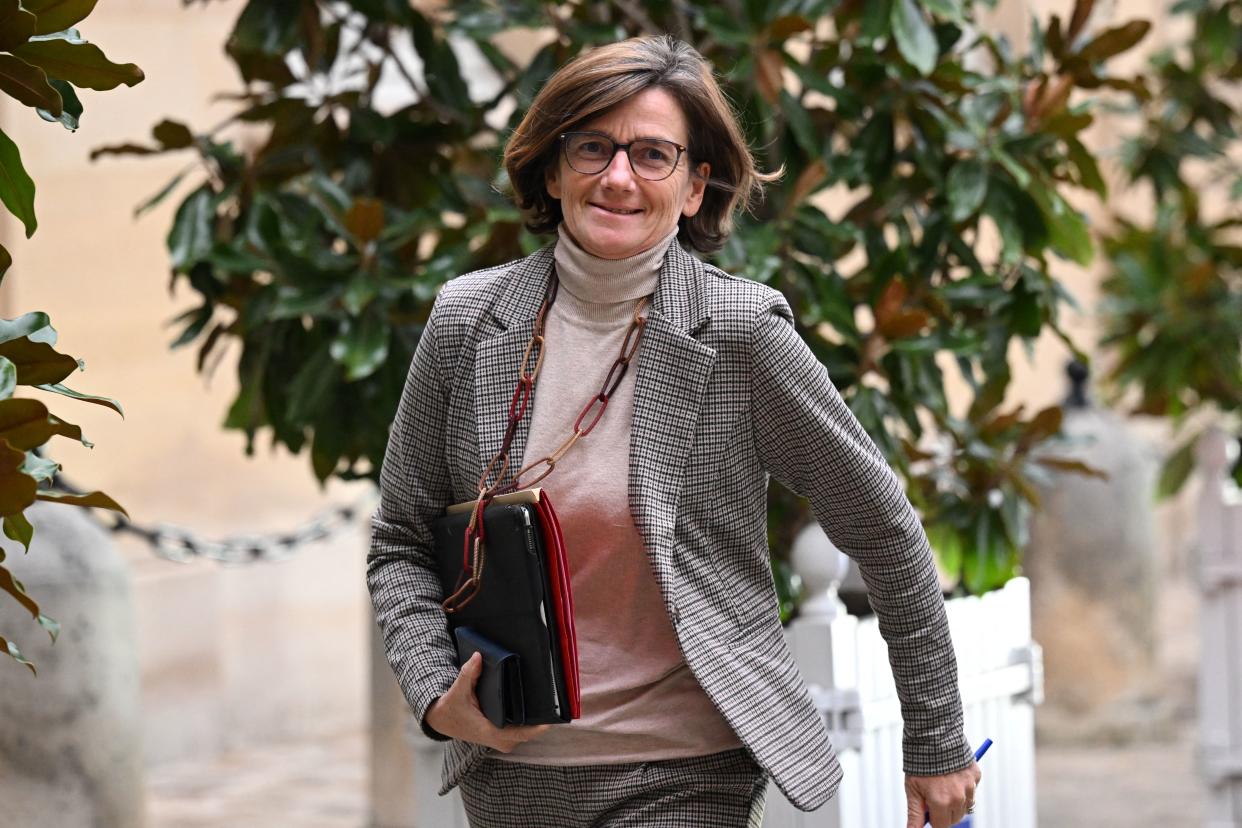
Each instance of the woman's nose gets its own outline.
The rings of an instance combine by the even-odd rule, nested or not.
[[[618,150],[614,154],[610,163],[601,174],[606,185],[614,188],[623,189],[631,188],[634,184],[634,173],[626,150]]]

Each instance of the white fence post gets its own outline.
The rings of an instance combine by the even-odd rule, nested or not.
[[[1198,533],[1199,577],[1202,598],[1201,609],[1202,642],[1199,689],[1199,765],[1206,787],[1205,828],[1239,828],[1242,824],[1242,492],[1225,477],[1229,458],[1229,441],[1223,432],[1213,429],[1199,441],[1198,456],[1202,478]]]
[[[833,610],[837,574],[831,552],[817,548],[827,541],[820,532],[817,542],[801,535],[794,551],[795,567],[809,588],[811,612],[805,612],[786,629],[790,646],[826,722],[846,774],[837,796],[817,812],[800,813],[773,787],[769,792],[764,828],[890,828],[905,822],[904,776],[902,770],[902,718],[885,646],[874,617],[860,619]],[[946,604],[957,656],[968,738],[976,745],[989,736],[995,742],[982,765],[984,776],[970,828],[1036,828],[1033,706],[1042,700],[1042,654],[1031,638],[1029,581],[1021,577],[985,596],[954,599]],[[812,552],[831,563],[805,565]]]

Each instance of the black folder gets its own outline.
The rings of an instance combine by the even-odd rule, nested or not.
[[[484,511],[486,558],[478,594],[463,607],[447,615],[451,635],[456,639],[459,628],[469,628],[474,639],[494,648],[493,653],[506,651],[517,656],[522,698],[507,697],[489,702],[493,710],[504,710],[506,724],[569,723],[571,716],[566,680],[561,663],[561,643],[547,566],[540,553],[543,546],[541,525],[532,503],[494,503]],[[462,572],[464,539],[471,511],[450,509],[447,515],[431,524],[441,583],[445,596],[454,592]],[[511,685],[489,672],[495,670],[485,661],[480,683],[503,692]]]

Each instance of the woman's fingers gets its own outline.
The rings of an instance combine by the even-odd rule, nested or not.
[[[535,738],[548,730],[552,725],[539,725],[537,726],[509,726],[499,729],[491,727],[495,734],[495,744],[488,744],[501,752],[509,753],[520,744]]]
[[[534,738],[545,732],[551,725],[496,727],[482,712],[477,699],[476,686],[482,671],[482,657],[476,651],[462,666],[451,688],[431,706],[427,714],[427,722],[436,731],[450,737],[490,747],[505,753],[511,752],[517,745]]]

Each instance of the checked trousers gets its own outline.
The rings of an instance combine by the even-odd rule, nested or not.
[[[705,756],[645,762],[572,766],[540,765],[484,758],[458,785],[471,828],[761,828],[768,777],[743,748]]]

